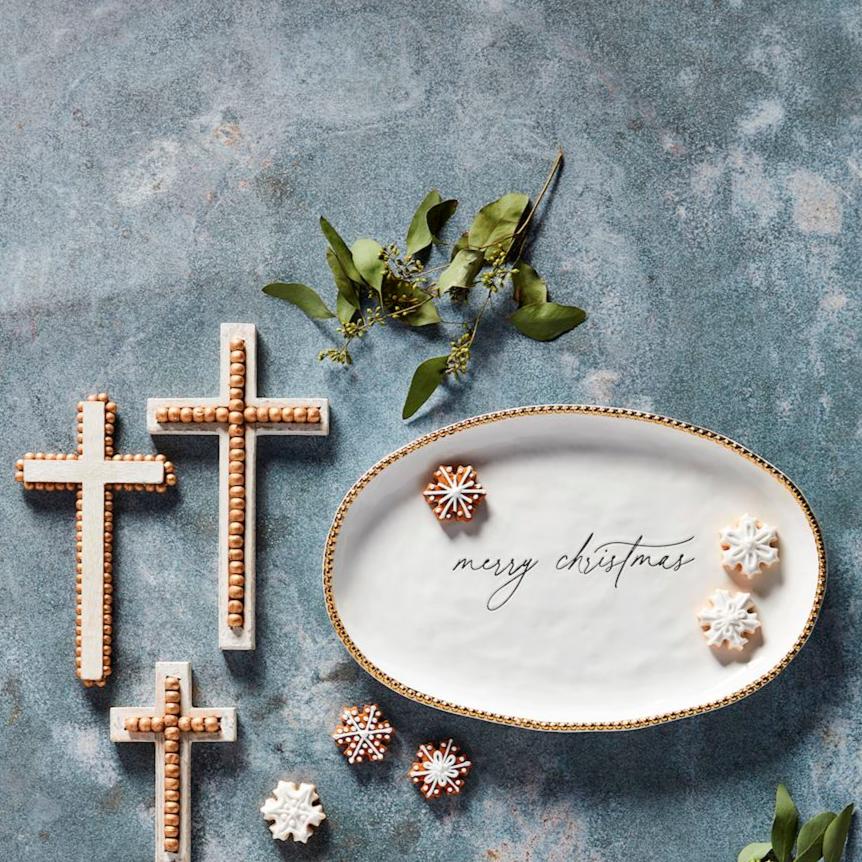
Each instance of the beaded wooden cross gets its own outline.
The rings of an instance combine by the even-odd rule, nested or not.
[[[151,434],[218,434],[220,446],[219,482],[219,646],[224,650],[253,650],[255,646],[255,476],[257,434],[328,435],[328,402],[324,399],[275,399],[258,397],[256,391],[256,330],[253,324],[222,323],[220,337],[220,394],[213,398],[155,398],[147,401],[148,428]]]
[[[115,742],[155,742],[155,779],[156,813],[155,862],[191,862],[191,744],[198,742],[235,742],[237,724],[235,708],[192,707],[191,665],[186,662],[157,662],[155,670],[156,682],[156,702],[153,708],[122,707],[110,709],[110,739]]]
[[[117,407],[104,392],[78,403],[77,424],[77,452],[73,454],[28,453],[16,463],[15,477],[26,489],[45,490],[76,490],[76,674],[86,686],[103,686],[111,672],[113,601],[113,490],[164,491],[167,486],[175,484],[174,467],[160,455],[120,455],[114,453],[114,433]]]

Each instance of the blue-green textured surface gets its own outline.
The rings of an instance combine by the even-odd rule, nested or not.
[[[805,814],[860,800],[860,556],[859,211],[862,168],[862,9],[854,2],[451,2],[433,4],[222,2],[67,3],[3,0],[0,135],[0,400],[7,418],[0,443],[4,644],[0,665],[0,857],[34,862],[152,858],[153,774],[150,746],[115,746],[108,740],[108,707],[150,702],[156,659],[192,661],[199,703],[239,707],[239,743],[197,748],[193,840],[196,862],[290,859],[369,860],[729,860],[746,841],[765,838],[775,783],[786,780]],[[812,639],[782,677],[748,700],[716,713],[654,729],[613,735],[541,735],[448,716],[405,701],[369,679],[347,656],[327,622],[320,586],[320,556],[330,517],[350,483],[379,457],[425,431],[480,411],[548,401],[610,403],[673,415],[733,436],[782,468],[801,486],[821,520],[830,557],[827,601]],[[216,449],[212,440],[158,441],[178,466],[180,487],[167,496],[129,495],[118,504],[118,671],[106,691],[84,691],[73,678],[73,505],[66,495],[26,494],[12,481],[12,461],[27,450],[68,451],[74,439],[74,403],[87,392],[107,389],[120,406],[122,451],[152,451],[143,416],[147,396],[216,393],[218,325],[226,319],[259,324],[262,394],[329,396],[334,430],[329,440],[269,439],[262,446],[259,496],[258,651],[223,658],[215,639]],[[258,288],[272,277],[327,283],[317,216],[325,213],[347,237],[401,238],[417,201],[435,184],[469,211],[504,192],[536,190],[559,143],[568,160],[534,247],[533,261],[558,300],[585,306],[589,321],[553,346],[530,342],[505,327],[489,326],[476,353],[475,378],[406,426],[398,418],[411,367],[440,350],[430,334],[386,334],[361,346],[353,370],[330,370],[313,359],[328,334]],[[455,805],[427,806],[403,777],[414,742],[440,734],[458,736],[477,763],[468,791]],[[375,770],[350,771],[327,736],[341,704],[379,700],[402,734],[395,757]],[[277,777],[315,780],[330,819],[308,846],[275,846],[257,810]],[[847,858],[861,859],[857,838]]]

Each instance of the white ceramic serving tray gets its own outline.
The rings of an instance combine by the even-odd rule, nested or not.
[[[353,486],[338,509],[326,544],[323,585],[329,614],[340,639],[364,669],[398,693],[440,709],[507,724],[542,730],[610,730],[642,727],[723,707],[752,693],[781,672],[801,648],[815,623],[825,589],[825,558],[820,530],[803,496],[784,474],[740,445],[713,432],[654,415],[613,408],[553,405],[515,409],[469,419],[422,437],[379,462]],[[780,563],[753,581],[727,574],[721,565],[718,532],[746,511],[778,528]],[[695,615],[715,588],[751,591],[763,629],[741,653],[707,647]],[[420,493],[439,464],[472,464],[488,494],[470,524],[439,524]],[[648,544],[651,563],[620,564],[635,541],[641,554]],[[524,561],[535,563],[523,577]],[[673,566],[680,553],[688,562]]]

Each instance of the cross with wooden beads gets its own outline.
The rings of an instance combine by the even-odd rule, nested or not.
[[[110,739],[115,742],[155,742],[156,795],[155,862],[191,862],[191,744],[199,742],[235,742],[237,729],[236,709],[231,707],[213,708],[192,706],[191,667],[188,662],[157,662],[155,667],[156,685],[156,702],[153,708],[121,707],[110,710]]]
[[[161,455],[117,454],[113,450],[117,406],[103,393],[78,403],[77,422],[77,452],[73,454],[29,453],[16,462],[15,477],[27,490],[76,490],[76,674],[86,686],[103,686],[111,672],[111,652],[113,609],[113,490],[162,491],[176,482],[173,465]]]
[[[256,439],[258,435],[328,435],[328,402],[324,399],[278,399],[257,397],[256,330],[254,324],[222,323],[220,335],[220,394],[213,398],[149,398],[147,408],[148,428],[151,434],[217,434],[220,444],[219,485],[219,647],[224,650],[253,650],[255,646],[255,501]]]

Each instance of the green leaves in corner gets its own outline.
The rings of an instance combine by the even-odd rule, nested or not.
[[[518,261],[512,279],[516,299],[520,306],[511,317],[512,324],[523,334],[537,341],[550,341],[571,330],[585,321],[587,315],[584,310],[575,306],[567,306],[548,301],[546,284],[531,266],[523,261]]]
[[[468,244],[470,248],[483,250],[486,259],[490,262],[497,250],[509,251],[514,243],[514,235],[529,204],[529,197],[521,193],[509,193],[481,208],[476,215],[468,232]]]
[[[829,824],[824,833],[822,845],[824,862],[839,862],[843,854],[847,839],[855,805],[850,804],[845,807]]]
[[[798,811],[789,794],[788,790],[783,784],[779,784],[776,793],[775,811],[771,833],[771,840],[773,852],[778,862],[788,862],[795,842],[799,818]]]
[[[799,813],[786,787],[782,784],[777,787],[775,809],[770,842],[748,844],[738,855],[737,862],[820,862],[840,862],[844,852],[854,809],[850,804],[837,815],[829,811],[820,813],[808,820],[799,829]]]
[[[458,206],[458,201],[454,199],[443,200],[438,190],[434,189],[425,196],[415,212],[408,229],[406,239],[406,251],[408,255],[416,255],[425,252],[432,244],[440,242],[439,235],[446,223],[456,211]]]
[[[430,358],[419,365],[413,375],[402,412],[402,419],[406,420],[413,416],[431,396],[444,379],[449,355]]]
[[[768,859],[775,859],[770,855],[772,849],[770,843],[757,842],[747,845],[738,855],[737,862],[764,862]]]
[[[326,319],[335,317],[320,297],[312,288],[300,283],[293,283],[273,282],[263,287],[263,292],[271,296],[288,301],[305,313],[310,319]]]

